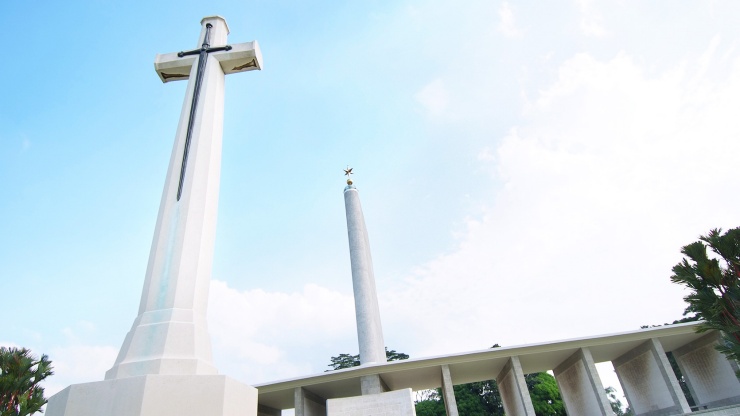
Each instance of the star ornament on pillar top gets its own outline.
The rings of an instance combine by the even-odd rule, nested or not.
[[[350,168],[348,165],[346,169],[344,169],[345,175],[346,176],[348,176],[347,180],[347,184],[350,185],[354,184],[353,183],[353,182],[350,175],[354,174],[353,173],[353,168]]]

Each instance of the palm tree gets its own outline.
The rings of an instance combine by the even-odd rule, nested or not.
[[[44,389],[38,384],[53,373],[51,363],[46,355],[42,355],[38,360],[32,355],[30,350],[26,349],[0,347],[0,416],[25,416],[38,412],[47,402],[44,396]]]
[[[687,256],[682,262],[673,267],[672,281],[686,286],[692,291],[685,299],[690,305],[688,310],[696,313],[699,318],[704,320],[699,330],[704,331],[712,329],[722,331],[723,343],[716,348],[724,353],[729,359],[740,360],[740,228],[734,228],[723,234],[721,229],[711,230],[707,236],[700,236],[700,240],[682,248],[682,253]],[[708,255],[707,248],[711,249],[714,255]]]

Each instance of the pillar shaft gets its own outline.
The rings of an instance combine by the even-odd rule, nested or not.
[[[360,358],[361,364],[376,363],[386,363],[385,347],[378,304],[369,240],[358,193],[354,186],[349,185],[345,189],[344,194],[351,264]]]
[[[738,369],[737,363],[729,360],[714,347],[721,341],[719,332],[714,332],[673,351],[673,355],[677,362],[692,395],[699,409],[721,407],[740,403],[740,382],[735,374]]]
[[[504,407],[506,415],[515,416],[535,416],[535,412],[533,406],[518,356],[512,356],[509,360],[496,379]]]
[[[599,415],[603,416],[612,415],[612,411],[610,406],[590,352],[587,348],[581,348],[553,370],[554,374],[565,405],[567,414],[574,416],[578,415],[591,416]]]
[[[181,199],[177,198],[193,94],[196,80],[197,62],[192,66],[163,192],[149,259],[138,315],[125,339],[114,366],[105,374],[107,379],[149,374],[216,374],[216,369],[212,366],[211,346],[206,323],[206,312],[214,249],[220,176],[224,96],[224,72],[216,59],[207,59],[199,99],[194,118]],[[207,23],[211,24],[210,41],[212,45],[225,44],[228,31],[225,20],[219,17],[203,19],[198,48],[205,37]]]
[[[387,385],[383,380],[378,374],[371,375],[361,376],[360,380],[361,388],[361,395],[377,394],[387,392],[390,390]]]
[[[447,416],[457,416],[459,415],[456,401],[454,393],[454,387],[452,381],[450,370],[448,365],[441,365],[442,381],[442,391],[445,408]]]
[[[326,401],[327,400],[301,387],[295,388],[295,416],[326,416],[327,414]]]
[[[691,411],[660,342],[656,339],[651,339],[612,361],[615,370],[625,393],[627,399],[636,416],[649,415],[661,416],[666,415],[680,415]]]

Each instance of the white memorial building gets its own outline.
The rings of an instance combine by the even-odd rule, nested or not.
[[[227,43],[228,27],[222,16],[204,17],[196,49],[156,56],[155,69],[162,82],[189,80],[164,186],[138,312],[117,357],[103,381],[71,385],[49,399],[46,416],[279,416],[284,409],[294,409],[297,416],[347,416],[414,415],[413,391],[441,388],[448,415],[458,415],[453,390],[453,385],[496,379],[507,416],[535,416],[524,375],[535,372],[552,371],[558,384],[568,415],[613,415],[595,364],[611,361],[635,415],[740,415],[740,383],[735,374],[739,367],[714,349],[720,338],[716,331],[697,333],[695,323],[668,326],[624,333],[391,362],[387,362],[368,235],[357,189],[349,178],[344,193],[361,366],[250,387],[219,373],[213,364],[206,314],[214,248],[220,177],[225,75],[263,68],[258,42]],[[691,410],[665,355],[672,351],[697,405]]]

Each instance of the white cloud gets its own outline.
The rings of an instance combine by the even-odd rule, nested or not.
[[[330,356],[356,351],[353,297],[312,284],[305,285],[303,291],[290,293],[268,292],[259,289],[239,291],[229,287],[222,281],[214,280],[211,284],[209,307],[209,324],[217,367],[223,372],[250,383],[280,379],[323,371],[322,364],[328,364]]]
[[[106,371],[113,365],[118,351],[116,347],[104,345],[91,345],[83,341],[88,338],[94,338],[98,336],[95,326],[91,323],[86,321],[79,321],[73,326],[64,328],[59,331],[63,336],[63,343],[46,347],[44,337],[39,337],[32,344],[23,345],[38,357],[45,353],[51,362],[54,374],[46,379],[43,384],[47,398],[70,385],[98,380],[102,380]],[[21,348],[16,342],[0,342],[0,346]]]
[[[112,367],[118,352],[118,348],[110,346],[98,345],[68,345],[51,348],[48,355],[52,363],[54,375],[48,379],[46,386],[46,397],[50,396],[72,384],[103,380],[106,371]]]
[[[415,98],[424,108],[427,114],[434,117],[443,115],[449,104],[449,94],[444,82],[440,79],[436,79],[423,87],[415,96]]]
[[[580,17],[580,27],[581,31],[584,35],[591,36],[600,37],[604,36],[607,32],[603,25],[603,19],[601,15],[594,7],[591,0],[577,0],[579,7],[581,16]]]
[[[487,162],[491,162],[495,160],[495,156],[493,150],[489,147],[484,147],[478,154],[477,158],[481,161]]]
[[[500,22],[498,26],[498,30],[507,37],[517,37],[520,33],[519,29],[516,26],[515,17],[512,9],[508,2],[503,2],[500,7],[498,11]]]
[[[740,123],[733,113],[740,105],[740,65],[736,60],[730,72],[721,76],[703,71],[703,65],[682,65],[651,76],[625,52],[608,61],[600,61],[587,54],[579,54],[562,64],[558,80],[541,94],[526,114],[527,122],[510,131],[493,153],[485,147],[478,156],[482,164],[495,162],[503,190],[491,201],[481,217],[468,219],[465,233],[459,239],[458,248],[416,269],[404,282],[404,289],[382,294],[381,309],[394,319],[386,325],[387,339],[415,339],[415,356],[485,348],[496,342],[508,345],[635,329],[642,324],[665,323],[681,317],[683,289],[669,282],[670,269],[680,258],[679,248],[713,227],[737,226],[734,209],[740,202],[740,196],[726,191],[727,185],[740,180],[733,158],[740,152]]]

